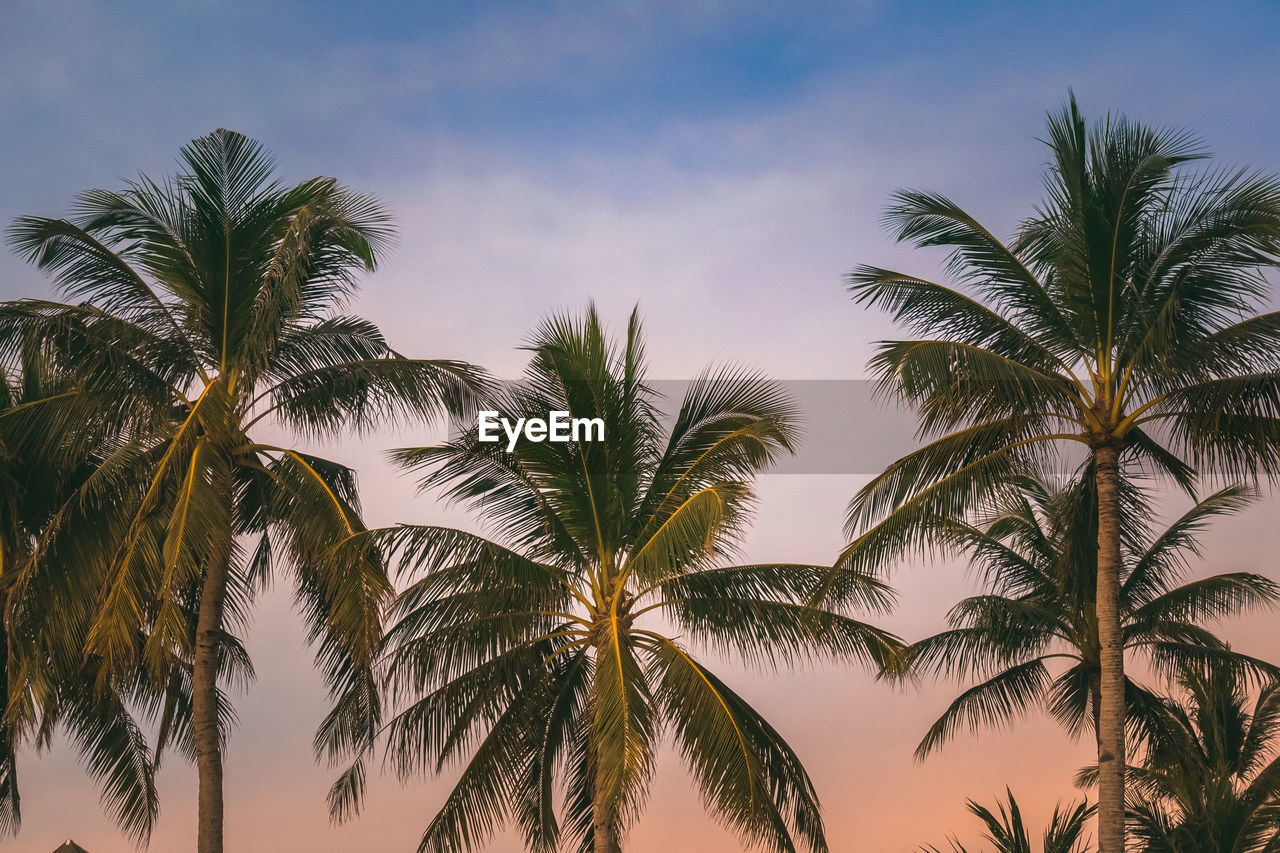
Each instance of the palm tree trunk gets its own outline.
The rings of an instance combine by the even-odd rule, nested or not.
[[[220,661],[220,647],[229,555],[217,552],[210,561],[200,599],[193,673],[193,732],[199,783],[198,794],[198,853],[223,853],[223,770],[218,716],[217,679]]]
[[[1098,765],[1099,769],[1098,818],[1099,853],[1124,853],[1125,716],[1124,699],[1123,643],[1121,630],[1120,597],[1121,560],[1119,488],[1119,451],[1113,444],[1104,444],[1093,449],[1098,495],[1098,545],[1096,610],[1100,648],[1100,686],[1098,706]]]
[[[594,853],[621,853],[620,845],[614,836],[611,828],[605,823],[597,823],[594,828],[594,840],[593,849]]]
[[[595,785],[595,796],[593,804],[593,853],[621,853],[621,847],[616,835],[616,822],[612,819],[610,807],[606,803],[605,784],[597,773]]]

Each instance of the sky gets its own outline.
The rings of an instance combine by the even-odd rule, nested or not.
[[[893,244],[878,223],[892,191],[907,186],[946,193],[1004,235],[1040,198],[1045,115],[1074,91],[1089,117],[1110,111],[1199,133],[1220,161],[1280,172],[1279,7],[1269,3],[712,2],[643,0],[487,3],[175,2],[162,4],[0,0],[0,223],[22,214],[66,215],[76,192],[172,172],[180,145],[220,126],[242,131],[274,151],[285,179],[330,175],[382,199],[398,221],[398,245],[353,305],[407,354],[471,360],[506,378],[519,375],[526,355],[517,346],[548,312],[582,310],[592,299],[615,328],[638,303],[647,329],[652,377],[687,380],[708,363],[741,362],[785,380],[815,380],[822,441],[869,441],[887,461],[900,436],[869,403],[844,401],[878,340],[895,335],[888,318],[850,303],[840,277],[859,262],[939,276],[940,256]],[[724,663],[721,672],[789,738],[815,779],[833,851],[907,851],[955,833],[977,839],[963,800],[991,801],[1009,785],[1037,826],[1060,800],[1077,796],[1070,779],[1089,751],[1037,716],[1008,731],[965,737],[921,765],[911,759],[916,742],[958,688],[950,683],[894,689],[861,672],[831,666],[775,675]],[[411,850],[458,771],[404,785],[378,779],[363,817],[335,830],[327,822],[323,796],[336,771],[313,763],[309,741],[327,703],[283,585],[263,599],[247,639],[259,678],[236,702],[239,723],[226,754],[228,849],[281,851]],[[829,562],[840,547],[844,505],[873,470],[851,463],[825,475],[813,468],[767,476],[745,552],[754,561]],[[104,817],[72,750],[61,742],[47,755],[23,758],[24,828],[3,850],[44,853],[71,836],[93,853],[133,850]],[[430,429],[407,426],[320,448],[358,469],[370,523],[443,521],[475,527],[478,520],[419,495],[384,462],[384,449],[438,438]],[[663,754],[647,811],[628,839],[632,851],[738,851],[738,841],[706,816],[677,756]],[[908,639],[939,629],[946,608],[975,587],[964,566],[947,562],[898,566],[899,607],[883,624]],[[1251,569],[1279,578],[1274,498],[1211,530],[1199,573]],[[195,771],[172,757],[161,770],[162,812],[152,851],[193,848]],[[1221,627],[1242,650],[1280,660],[1273,615],[1257,614]],[[7,251],[0,255],[0,299],[50,295],[44,277]],[[514,836],[499,836],[490,850],[518,851]]]

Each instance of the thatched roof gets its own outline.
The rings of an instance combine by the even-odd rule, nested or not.
[[[73,840],[68,839],[52,853],[89,853],[84,848],[77,844]]]

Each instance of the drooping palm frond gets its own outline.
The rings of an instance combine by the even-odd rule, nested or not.
[[[94,576],[88,565],[68,573],[37,561],[38,541],[63,502],[84,483],[95,462],[109,449],[110,424],[87,428],[70,420],[46,419],[43,434],[32,431],[26,419],[32,410],[64,406],[74,399],[70,384],[51,371],[43,349],[33,337],[16,342],[14,369],[0,369],[0,503],[5,521],[0,522],[0,833],[17,833],[21,818],[16,756],[21,748],[46,746],[53,730],[62,729],[80,752],[86,771],[99,783],[103,807],[131,839],[146,842],[159,810],[150,749],[127,705],[127,689],[102,683],[91,666],[80,659],[78,641],[83,640],[87,610],[79,599],[91,590]]]

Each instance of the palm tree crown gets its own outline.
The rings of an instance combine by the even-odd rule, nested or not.
[[[1247,680],[1237,671],[1227,667],[1185,669],[1179,681],[1185,699],[1164,699],[1140,764],[1130,770],[1133,789],[1129,825],[1148,853],[1266,853],[1280,848],[1280,730],[1280,683],[1266,682],[1251,702]]]
[[[985,839],[993,845],[991,853],[1033,853],[1030,833],[1026,826],[1019,806],[1011,791],[1006,789],[1007,804],[997,802],[998,814],[972,799],[968,801],[968,810],[987,827]],[[1088,853],[1091,844],[1085,833],[1087,821],[1097,808],[1081,800],[1065,808],[1060,804],[1056,806],[1043,835],[1041,850],[1045,853]],[[950,841],[951,853],[968,853],[968,849],[953,837]],[[920,853],[943,853],[936,845],[920,848]]]
[[[796,441],[796,412],[779,386],[741,370],[710,371],[693,383],[668,430],[646,379],[639,321],[634,313],[621,344],[609,341],[593,309],[581,320],[551,318],[534,336],[525,380],[504,392],[495,408],[512,421],[557,410],[605,422],[605,442],[521,442],[514,448],[479,441],[476,428],[445,445],[397,451],[401,465],[424,472],[421,483],[473,508],[495,534],[493,539],[441,527],[407,526],[380,533],[421,576],[399,596],[385,644],[386,679],[403,707],[386,728],[388,761],[401,776],[439,768],[456,756],[471,755],[460,780],[422,837],[420,851],[474,850],[507,820],[518,825],[530,850],[615,850],[642,806],[660,736],[668,732],[694,776],[709,810],[748,841],[772,850],[826,849],[817,797],[799,759],[777,731],[693,654],[694,647],[735,654],[769,666],[822,654],[880,664],[892,662],[900,647],[894,637],[841,612],[856,604],[879,612],[890,604],[890,590],[868,576],[846,586],[839,605],[821,609],[806,604],[828,569],[810,565],[726,565],[749,518],[753,478]],[[357,804],[364,771],[360,762],[335,787],[332,804],[340,816]]]
[[[200,776],[199,853],[222,850],[221,742],[230,711],[218,682],[249,669],[233,630],[243,624],[255,593],[278,565],[290,575],[329,687],[347,696],[370,678],[383,610],[392,592],[379,557],[371,551],[336,560],[333,546],[362,530],[353,473],[344,466],[256,437],[268,424],[316,437],[347,427],[363,428],[400,413],[430,418],[464,403],[478,376],[464,364],[403,358],[369,322],[339,313],[354,291],[359,273],[372,269],[392,232],[377,202],[322,177],[287,186],[274,179],[272,161],[254,141],[221,129],[184,147],[180,175],[159,182],[143,177],[120,191],[90,190],[79,197],[73,220],[21,217],[9,230],[13,246],[52,276],[71,305],[24,299],[0,311],[0,340],[36,335],[79,389],[76,405],[97,404],[97,420],[119,423],[120,434],[93,474],[47,528],[42,549],[45,564],[92,566],[99,574],[85,650],[119,680],[143,665],[161,698],[151,704],[161,723],[161,745],[173,740],[195,756]],[[343,720],[331,717],[318,737],[318,747],[342,735]],[[33,422],[59,418],[59,401],[26,413]],[[93,524],[70,524],[71,513],[93,510]]]
[[[1092,477],[1085,476],[1066,488],[1055,489],[1042,477],[1020,477],[1004,491],[980,524],[958,518],[944,532],[949,545],[970,555],[989,585],[989,591],[958,603],[948,615],[949,629],[912,645],[907,654],[914,668],[983,680],[962,693],[927,733],[917,751],[922,758],[962,727],[1005,723],[1039,704],[1075,735],[1087,727],[1097,731],[1101,660],[1096,610],[1097,496]],[[1175,676],[1185,666],[1218,663],[1269,676],[1280,674],[1277,668],[1235,652],[1201,624],[1255,606],[1280,603],[1280,586],[1260,575],[1242,572],[1221,574],[1179,585],[1188,567],[1188,557],[1199,553],[1198,535],[1213,518],[1247,506],[1251,495],[1241,488],[1227,488],[1199,502],[1157,536],[1146,523],[1153,510],[1143,493],[1125,481],[1121,609],[1125,650],[1146,658],[1158,673]],[[1125,676],[1130,729],[1146,732],[1160,704],[1159,696]]]

